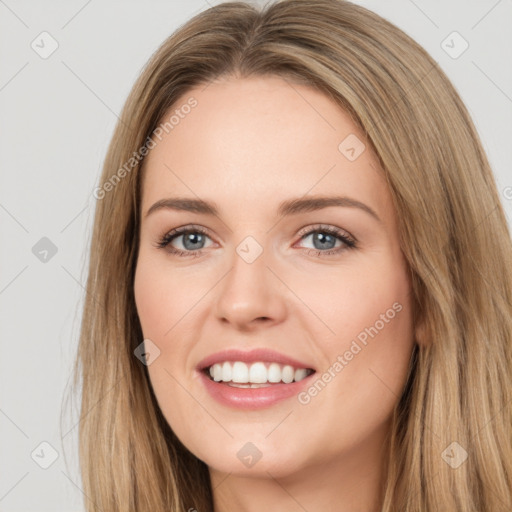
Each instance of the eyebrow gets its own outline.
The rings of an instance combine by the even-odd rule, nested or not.
[[[379,222],[382,222],[376,212],[369,206],[355,199],[344,196],[312,196],[314,197],[289,199],[284,201],[279,204],[277,211],[278,216],[287,216],[314,211],[330,207],[346,207],[357,208],[367,213]],[[145,215],[146,219],[153,212],[164,209],[170,209],[178,211],[186,211],[194,213],[215,216],[219,216],[219,209],[215,203],[200,199],[178,197],[162,199],[153,204],[148,210]]]

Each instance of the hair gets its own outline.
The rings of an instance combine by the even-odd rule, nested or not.
[[[73,384],[82,383],[79,434],[79,459],[87,510],[173,512],[214,510],[208,467],[181,444],[161,413],[150,384],[147,369],[133,354],[143,338],[134,299],[133,285],[139,242],[141,189],[144,158],[132,159],[140,149],[147,146],[152,134],[170,108],[192,88],[223,77],[277,77],[321,91],[349,114],[378,158],[389,187],[398,219],[400,243],[411,277],[414,324],[418,329],[409,378],[393,413],[389,460],[385,478],[382,512],[455,510],[459,512],[512,511],[512,245],[506,220],[491,169],[470,116],[452,84],[428,53],[405,33],[375,13],[344,0],[282,0],[257,8],[245,2],[225,2],[196,15],[165,40],[143,69],[127,99],[108,150],[100,180],[103,193],[96,206],[82,319]],[[443,453],[455,441],[469,454],[466,461],[456,468],[443,461]],[[117,169],[119,180],[108,188]],[[120,172],[129,160],[131,169]]]

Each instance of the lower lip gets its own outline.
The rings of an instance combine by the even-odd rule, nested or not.
[[[297,395],[309,382],[314,373],[308,376],[300,381],[287,384],[283,383],[273,384],[267,387],[255,388],[242,388],[234,387],[224,383],[211,380],[204,372],[199,371],[200,377],[210,395],[221,404],[240,409],[259,409],[271,406],[283,400]]]

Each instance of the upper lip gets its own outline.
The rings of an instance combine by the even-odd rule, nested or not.
[[[248,363],[257,362],[273,362],[285,365],[289,365],[297,368],[314,369],[308,364],[270,349],[264,348],[259,348],[246,351],[235,349],[228,349],[212,354],[201,360],[197,366],[197,370],[203,370],[217,363],[228,361],[239,361]]]

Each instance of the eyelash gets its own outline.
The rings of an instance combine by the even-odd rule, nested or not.
[[[329,226],[318,225],[310,229],[300,236],[300,241],[312,234],[317,233],[325,233],[333,236],[337,239],[343,242],[345,246],[340,247],[323,251],[315,249],[306,249],[308,255],[314,255],[322,257],[338,254],[345,250],[358,248],[356,241],[353,237],[349,236],[345,231]],[[202,249],[192,251],[184,251],[173,247],[169,245],[174,239],[182,235],[193,233],[199,233],[208,236],[207,230],[199,226],[189,226],[174,229],[167,233],[156,244],[156,248],[165,249],[171,253],[180,257],[200,257],[203,253]]]

